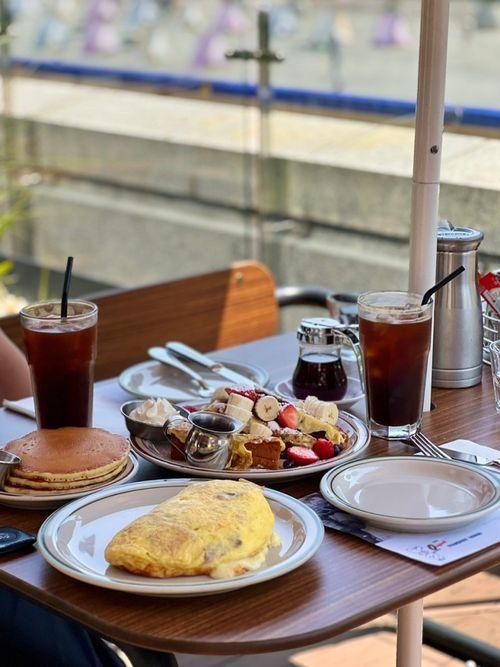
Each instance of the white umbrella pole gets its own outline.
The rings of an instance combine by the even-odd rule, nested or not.
[[[435,282],[436,262],[436,237],[438,221],[439,188],[444,118],[444,101],[449,14],[449,0],[422,0],[418,86],[416,112],[410,240],[409,291],[423,294]],[[430,406],[430,395],[432,359],[429,358],[424,409],[428,410]]]

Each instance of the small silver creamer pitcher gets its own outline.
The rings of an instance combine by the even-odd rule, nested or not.
[[[205,411],[199,411],[187,415],[187,419],[191,425],[183,452],[189,464],[199,468],[223,470],[229,458],[229,446],[231,437],[242,430],[244,426],[242,422],[228,415]],[[177,420],[185,420],[179,414],[168,418],[164,425],[164,430],[168,438],[168,428]]]
[[[12,468],[20,464],[22,459],[18,456],[9,452],[0,449],[0,490],[2,490],[7,479],[8,475]]]

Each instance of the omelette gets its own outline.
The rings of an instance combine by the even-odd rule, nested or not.
[[[241,575],[258,568],[264,563],[269,547],[279,545],[279,540],[274,534],[274,515],[259,486],[244,480],[212,480],[206,482],[192,483],[175,496],[167,500],[117,533],[105,549],[105,558],[110,564],[142,576],[159,577],[171,577],[197,575],[208,575],[214,578],[227,578]]]

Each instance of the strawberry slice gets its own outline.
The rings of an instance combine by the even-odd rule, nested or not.
[[[317,454],[312,450],[306,447],[302,446],[293,446],[287,449],[287,455],[289,459],[299,466],[308,465],[316,462],[320,460]]]
[[[315,442],[313,446],[313,450],[317,455],[321,459],[329,459],[334,457],[335,453],[335,448],[334,444],[330,441],[324,438],[320,438]]]
[[[288,404],[283,407],[278,415],[277,419],[278,423],[281,427],[286,428],[297,429],[299,419],[299,415],[297,410],[295,406],[291,404]]]
[[[255,403],[258,397],[258,395],[256,391],[252,389],[243,389],[233,388],[229,388],[227,389],[228,393],[234,393],[248,398],[254,402]]]

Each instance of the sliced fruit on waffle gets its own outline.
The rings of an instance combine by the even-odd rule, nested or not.
[[[344,442],[345,438],[344,434],[336,427],[328,423],[318,419],[306,413],[299,410],[299,418],[298,429],[304,433],[308,434],[317,433],[325,433],[327,439],[334,444],[341,444]]]
[[[266,439],[257,438],[250,441],[245,444],[245,448],[249,450],[252,454],[252,467],[260,467],[275,470],[280,467],[280,455],[286,446],[280,438],[275,437]]]
[[[266,423],[252,417],[247,424],[246,428],[249,434],[256,437],[271,438],[274,432],[268,427]]]
[[[277,435],[284,441],[287,446],[294,446],[294,445],[307,447],[312,448],[316,440],[313,436],[302,432],[297,430],[289,429],[282,429]]]
[[[252,436],[245,434],[241,434],[237,435],[233,435],[230,441],[229,453],[229,457],[226,465],[226,469],[239,470],[248,470],[252,465],[252,453],[245,447],[245,443],[252,440]]]

